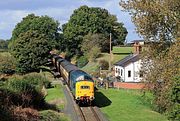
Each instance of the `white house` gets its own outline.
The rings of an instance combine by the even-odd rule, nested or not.
[[[124,82],[140,82],[142,78],[143,74],[142,76],[141,67],[141,62],[140,55],[139,55],[142,50],[142,44],[139,42],[137,40],[134,44],[134,54],[131,54],[127,56],[118,62],[114,64],[115,68],[115,75],[116,77],[120,77],[120,80]]]
[[[121,81],[126,82],[140,82],[140,81],[142,77],[142,73],[140,72],[141,64],[141,59],[139,58],[139,54],[132,54],[128,56],[118,62],[114,64],[115,66],[115,76],[117,77],[119,76],[121,80]]]

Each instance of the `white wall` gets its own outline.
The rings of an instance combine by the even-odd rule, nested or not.
[[[121,78],[122,79],[126,82],[140,82],[141,78],[140,75],[141,61],[141,60],[134,62],[129,64],[124,67],[119,66],[115,66],[115,77],[116,76],[120,76]],[[132,76],[128,77],[128,71],[132,72],[131,73],[131,75]],[[123,71],[122,76],[121,73],[121,68]],[[116,70],[120,70],[118,71],[116,71]]]

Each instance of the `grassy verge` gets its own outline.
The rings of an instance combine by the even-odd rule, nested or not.
[[[95,101],[100,108],[101,110],[107,117],[110,121],[167,121],[166,117],[156,112],[151,109],[150,96],[152,99],[152,96],[148,95],[148,98],[147,96],[145,100],[144,96],[143,98],[141,92],[136,90],[123,90],[111,89],[107,90],[101,89],[96,95],[96,99]]]
[[[57,113],[57,112],[50,110],[44,110],[46,111],[41,111],[40,114],[42,117],[40,120],[41,121],[69,121],[69,120],[65,115]]]
[[[65,104],[64,99],[64,94],[62,88],[63,87],[59,84],[57,85],[55,85],[54,88],[51,88],[47,89],[47,96],[45,98],[46,102],[51,103],[57,105],[58,108],[63,109],[64,107],[64,102]]]
[[[46,102],[50,104],[50,105],[54,105],[56,106],[58,110],[63,110],[64,108],[65,102],[63,90],[62,91],[62,86],[60,84],[56,84],[56,85],[53,86],[55,87],[47,89],[47,96],[45,98]],[[40,121],[69,121],[69,119],[65,114],[61,113],[58,112],[50,109],[48,110],[46,110],[40,111],[40,116],[41,114],[42,118]]]

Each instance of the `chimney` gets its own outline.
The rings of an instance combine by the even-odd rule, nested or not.
[[[139,42],[135,42],[134,45],[134,54],[140,54],[141,50],[142,52],[142,47]]]

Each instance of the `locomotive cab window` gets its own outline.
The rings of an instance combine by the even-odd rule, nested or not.
[[[81,86],[81,89],[90,89],[90,87],[88,86]]]

